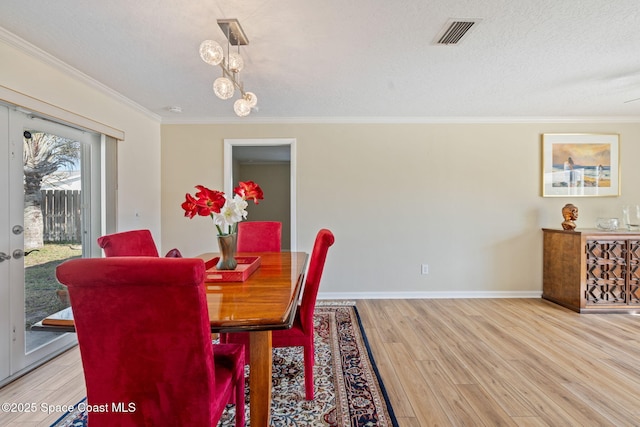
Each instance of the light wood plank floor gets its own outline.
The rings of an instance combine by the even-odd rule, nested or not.
[[[640,317],[631,315],[579,314],[540,299],[443,299],[439,300],[402,300],[358,301],[359,311],[377,364],[401,426],[461,425],[562,426],[640,426]]]
[[[490,426],[503,425],[526,426],[640,426],[640,316],[609,314],[578,314],[540,299],[437,299],[432,300],[360,300],[357,306],[378,367],[400,426]],[[0,390],[0,402],[33,402],[39,405],[68,405],[77,403],[85,394],[78,350],[75,348]],[[61,415],[39,412],[14,415],[0,412],[0,425],[47,426]]]

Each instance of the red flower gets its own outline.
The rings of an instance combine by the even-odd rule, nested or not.
[[[198,212],[197,200],[187,192],[185,202],[183,202],[181,206],[185,211],[185,217],[189,217],[191,220]]]
[[[245,200],[249,199],[253,199],[254,203],[258,204],[258,200],[263,200],[264,198],[263,190],[261,189],[259,185],[252,181],[245,182],[239,182],[239,186],[234,189],[234,193],[240,196]]]
[[[199,190],[194,197],[190,194],[186,193],[186,200],[181,205],[185,212],[186,217],[192,218],[196,215],[205,216],[210,216],[214,213],[219,213],[226,202],[224,195],[224,193],[216,190],[211,190],[203,186],[199,185],[195,188]]]
[[[184,216],[191,219],[197,215],[202,216],[210,216],[213,220],[219,235],[229,234],[237,231],[237,223],[246,219],[247,215],[246,207],[248,206],[247,199],[253,199],[256,204],[264,198],[262,189],[257,184],[252,181],[240,182],[238,187],[234,189],[235,196],[228,200],[223,192],[209,189],[201,185],[194,186],[198,191],[193,195],[187,193],[184,201],[181,205],[185,212]]]
[[[201,185],[197,185],[195,188],[199,190],[195,195],[197,199],[198,214],[202,216],[209,216],[213,213],[219,213],[226,202],[224,195],[224,193],[216,190],[211,190]]]

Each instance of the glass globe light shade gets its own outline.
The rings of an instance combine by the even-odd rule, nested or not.
[[[225,77],[220,77],[215,80],[213,84],[213,88],[214,92],[219,98],[224,100],[229,99],[234,96],[234,86],[232,81]]]
[[[257,104],[257,96],[252,92],[245,92],[244,98],[248,103],[250,108],[252,108],[256,106]]]
[[[217,65],[221,62],[224,57],[224,53],[222,47],[216,41],[210,40],[206,40],[201,43],[199,51],[201,57],[203,61],[211,65]]]
[[[242,98],[239,99],[234,102],[234,110],[236,114],[240,117],[244,117],[250,114],[251,110],[251,108],[246,100]]]
[[[228,61],[228,66],[229,70],[236,73],[241,71],[242,70],[244,66],[244,62],[242,57],[241,57],[239,53],[233,52],[229,54]]]

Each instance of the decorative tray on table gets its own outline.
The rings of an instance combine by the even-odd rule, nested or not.
[[[234,270],[219,270],[215,267],[219,260],[219,257],[215,257],[205,262],[205,266],[206,270],[205,275],[205,282],[209,283],[214,282],[241,282],[246,280],[261,264],[261,260],[259,256],[249,256],[243,257],[241,256],[236,258],[238,264]]]

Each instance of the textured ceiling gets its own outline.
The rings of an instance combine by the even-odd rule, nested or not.
[[[637,0],[428,0],[327,0],[318,2],[294,0],[230,0],[199,2],[189,1],[113,0],[97,2],[82,0],[0,0],[0,27],[53,56],[169,122],[321,120],[390,120],[516,117],[640,117],[640,101],[626,102],[640,97],[640,6]],[[241,76],[246,90],[257,93],[259,110],[242,119],[234,117],[232,102],[217,99],[211,89],[212,81],[221,74],[218,68],[207,65],[198,57],[198,46],[203,39],[226,40],[215,20],[221,18],[239,18],[251,44],[242,50],[247,65]],[[433,42],[449,19],[478,19],[482,20],[458,46],[438,46]],[[182,114],[168,112],[168,106],[182,106]]]

